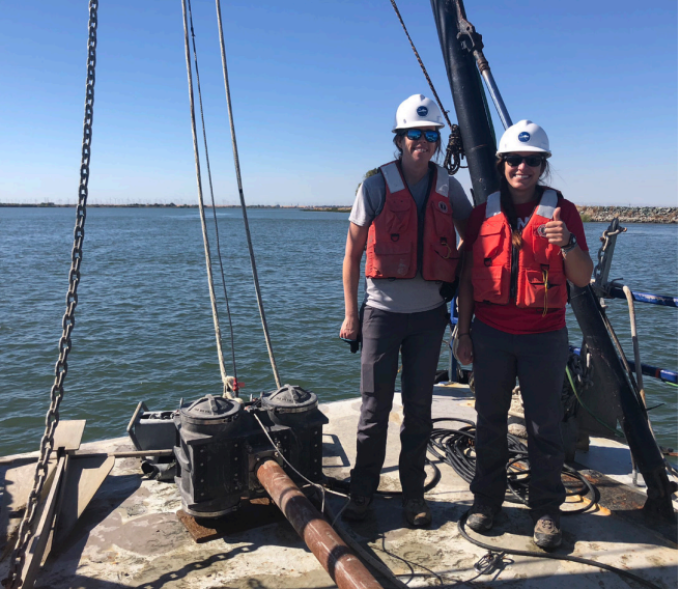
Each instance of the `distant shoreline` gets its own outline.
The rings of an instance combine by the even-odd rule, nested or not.
[[[678,207],[639,207],[617,206],[592,206],[576,205],[583,222],[609,222],[617,216],[622,223],[647,223],[678,224]],[[351,212],[351,206],[334,205],[329,206],[269,205],[248,205],[247,209],[293,209],[308,212],[334,212],[347,213]],[[199,208],[197,204],[163,204],[155,203],[151,204],[134,203],[130,204],[87,204],[91,208],[170,208],[193,209]],[[0,203],[0,207],[41,208],[73,208],[73,204],[66,205],[47,202],[45,203]],[[216,205],[216,209],[225,209],[240,208],[240,205]]]
[[[576,205],[583,222],[609,222],[617,217],[621,223],[651,223],[674,224],[678,223],[678,207],[641,207],[609,206],[588,206]]]

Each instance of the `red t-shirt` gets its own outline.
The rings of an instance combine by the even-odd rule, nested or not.
[[[475,315],[478,320],[496,329],[513,334],[525,334],[540,333],[558,330],[566,326],[566,309],[548,309],[547,314],[543,317],[543,309],[535,308],[518,308],[514,302],[504,305],[481,302],[475,302]],[[583,225],[579,214],[574,204],[565,199],[560,199],[561,213],[560,217],[566,225],[568,230],[575,235],[579,247],[584,251],[588,251]],[[468,220],[464,246],[464,251],[471,251],[485,218],[486,212],[486,204],[476,206]],[[516,205],[518,228],[522,229],[529,221],[538,202],[532,201],[527,203]]]

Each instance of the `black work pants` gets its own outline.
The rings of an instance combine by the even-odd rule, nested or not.
[[[472,329],[477,420],[476,439],[476,473],[470,487],[476,502],[500,508],[504,500],[506,488],[506,467],[508,459],[507,422],[513,389],[518,378],[524,406],[530,466],[529,505],[535,520],[547,514],[559,517],[559,509],[566,496],[561,477],[564,455],[560,426],[562,418],[561,395],[568,355],[568,335],[566,327],[560,330],[537,334],[512,334],[497,330],[475,319]]]
[[[399,459],[399,473],[404,500],[422,498],[424,493],[426,448],[432,430],[431,411],[434,377],[439,358],[443,334],[448,317],[445,304],[433,310],[416,313],[393,313],[369,307],[364,308],[362,329],[361,382],[362,404],[357,436],[357,454],[355,466],[351,473],[351,493],[370,498],[378,488],[381,470],[385,459],[388,422],[393,402],[400,350],[402,358],[401,390],[404,413],[400,434],[401,448]]]

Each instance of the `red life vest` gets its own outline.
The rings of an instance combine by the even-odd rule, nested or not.
[[[422,237],[422,275],[425,280],[449,282],[454,282],[459,258],[456,235],[448,193],[449,189],[449,176],[444,168],[436,165],[436,176],[432,182],[424,214],[423,235],[419,235],[417,206],[395,161],[380,167],[385,181],[386,197],[383,209],[370,226],[367,243],[366,276],[372,278],[415,278],[418,268],[419,241]]]
[[[553,190],[545,190],[531,218],[521,233],[523,242],[517,260],[516,286],[513,290],[512,268],[512,231],[506,215],[502,210],[500,191],[489,196],[486,205],[486,218],[480,229],[479,235],[473,246],[473,258],[472,281],[475,301],[505,305],[511,301],[511,293],[514,289],[516,306],[522,308],[535,307],[544,309],[544,313],[550,308],[563,308],[567,302],[567,289],[563,258],[560,247],[549,243],[543,235],[544,225],[551,220],[558,201],[558,194]]]

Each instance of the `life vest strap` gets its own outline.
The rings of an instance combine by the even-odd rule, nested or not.
[[[404,190],[405,186],[400,173],[395,162],[393,162],[381,167],[382,173],[390,193],[393,194]]]
[[[556,206],[557,208],[558,198],[557,192],[551,189],[546,189],[543,194],[539,205],[536,210],[536,215],[546,218],[552,219]]]
[[[487,198],[486,207],[486,217],[487,219],[502,213],[501,200],[501,193],[498,191],[493,193]]]

